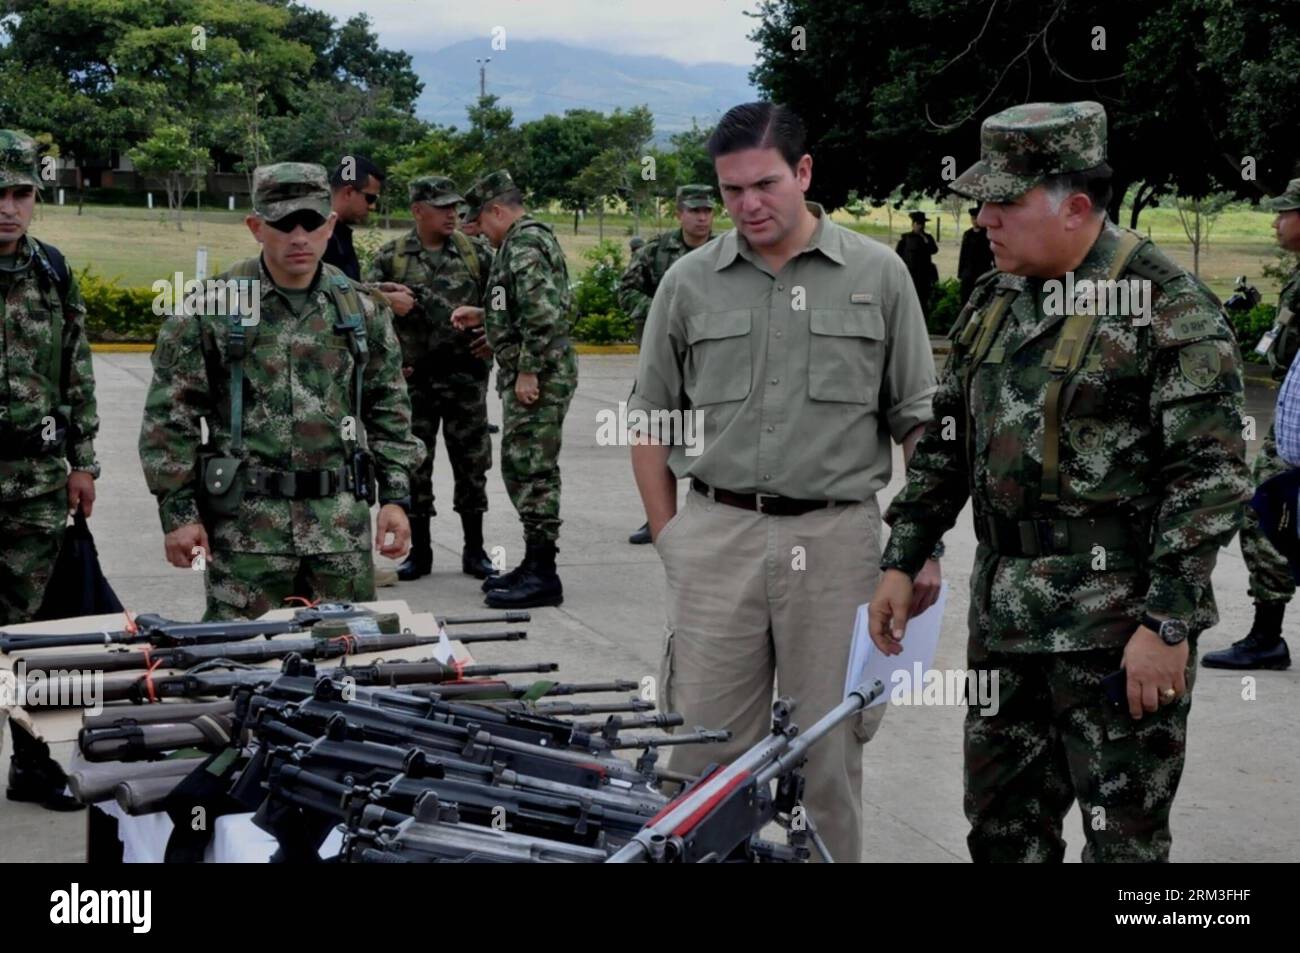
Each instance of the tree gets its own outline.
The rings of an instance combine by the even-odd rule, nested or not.
[[[574,230],[577,234],[580,212],[586,212],[591,196],[577,185],[578,178],[600,152],[600,143],[605,136],[608,122],[605,116],[593,110],[576,109],[566,111],[563,116],[549,115],[521,126],[529,157],[529,187],[534,200],[540,203],[555,202],[574,213]]]
[[[1170,190],[1195,197],[1226,189],[1240,198],[1256,198],[1288,179],[1295,153],[1294,129],[1300,124],[1300,45],[1293,40],[1294,0],[1259,0],[1250,4],[1165,0],[1117,6],[1102,0],[1009,0],[975,4],[959,0],[818,0],[763,0],[752,37],[759,43],[758,63],[750,77],[768,98],[787,103],[804,118],[816,163],[811,196],[832,208],[842,205],[850,189],[878,197],[896,189],[938,198],[954,176],[978,157],[978,127],[983,118],[1010,105],[1032,101],[1096,100],[1106,105],[1110,129],[1108,159],[1115,172],[1112,218],[1130,185],[1139,184],[1129,222],[1133,226],[1152,197]]]
[[[652,180],[644,178],[645,160],[648,156],[647,150],[653,134],[653,118],[647,107],[638,106],[627,112],[617,109],[607,117],[608,123],[601,140],[601,150],[578,176],[576,186],[580,192],[595,201],[600,220],[598,230],[603,240],[603,216],[607,200],[616,196],[627,202],[638,219],[641,205],[650,193]]]
[[[1174,196],[1174,203],[1184,232],[1192,246],[1193,260],[1193,274],[1199,277],[1199,260],[1202,247],[1208,244],[1213,224],[1234,198],[1231,192],[1217,192],[1203,198],[1189,198]]]
[[[152,135],[129,153],[132,161],[142,174],[162,180],[166,193],[169,207],[174,213],[177,230],[183,230],[181,215],[185,198],[206,172],[210,157],[206,149],[193,143],[193,129],[180,124],[169,123],[159,125]]]

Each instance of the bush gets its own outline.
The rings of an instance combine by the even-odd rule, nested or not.
[[[574,323],[572,335],[575,340],[592,344],[604,344],[629,342],[635,339],[635,328],[632,320],[620,311],[616,310],[601,314],[592,314],[581,317]]]
[[[964,303],[961,299],[959,279],[950,278],[938,282],[933,290],[927,322],[928,332],[933,335],[946,335],[957,318]]]
[[[156,295],[152,289],[141,287],[125,287],[94,274],[87,268],[77,273],[77,281],[87,308],[86,327],[88,338],[93,342],[115,342],[154,343],[164,317],[153,314],[153,305]]]
[[[1276,318],[1276,304],[1260,303],[1247,312],[1229,312],[1235,336],[1243,356],[1247,361],[1260,362],[1267,359],[1254,353],[1254,349],[1264,332],[1273,326]]]
[[[592,263],[580,276],[574,287],[576,314],[579,319],[589,316],[607,316],[613,314],[624,316],[617,299],[619,282],[625,267],[621,244],[606,240],[583,252],[583,258]]]

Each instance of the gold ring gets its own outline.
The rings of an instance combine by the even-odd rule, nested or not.
[[[1174,688],[1168,688],[1161,693],[1161,697],[1165,702],[1169,702],[1173,700],[1178,696]]]

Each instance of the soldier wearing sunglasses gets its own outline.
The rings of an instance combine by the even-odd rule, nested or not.
[[[409,473],[421,464],[425,446],[412,434],[410,401],[401,370],[401,354],[387,306],[321,258],[335,225],[324,167],[301,163],[280,163],[255,169],[253,213],[245,221],[263,250],[259,257],[237,264],[218,279],[241,287],[239,312],[220,307],[212,288],[202,313],[170,316],[160,330],[139,444],[145,478],[158,501],[167,558],[174,566],[205,569],[208,618],[256,617],[292,596],[329,601],[366,601],[374,598],[370,504],[380,502],[374,545],[385,556],[400,558],[409,547]],[[210,439],[201,444],[200,420],[206,421]]]

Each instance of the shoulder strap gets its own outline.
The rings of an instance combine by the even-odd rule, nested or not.
[[[38,282],[57,293],[57,307],[51,308],[51,329],[48,355],[47,374],[52,382],[56,405],[63,405],[63,388],[70,375],[71,355],[63,345],[64,311],[69,297],[71,281],[66,259],[57,248],[33,237],[32,241]]]
[[[476,286],[480,281],[481,275],[481,269],[477,251],[470,239],[458,230],[452,233],[452,238]]]
[[[966,348],[974,340],[975,344],[963,378],[963,392],[966,398],[967,428],[966,452],[968,472],[973,472],[974,460],[974,436],[973,415],[971,410],[970,389],[975,369],[989,351],[1003,323],[1012,303],[1019,293],[1019,286],[999,281],[993,292],[995,296],[980,320],[969,319],[955,342],[956,346]]]
[[[410,255],[406,249],[404,240],[398,242],[395,251],[393,262],[393,275],[392,280],[397,283],[404,283],[405,277],[409,267]]]
[[[655,280],[660,281],[670,264],[668,260],[670,253],[667,240],[665,235],[662,235],[657,239],[655,253]]]
[[[1059,471],[1061,398],[1066,382],[1078,370],[1091,347],[1099,322],[1099,314],[1071,314],[1064,323],[1049,364],[1053,379],[1047,386],[1044,410],[1044,439],[1040,498],[1047,502],[1059,501]],[[1141,249],[1151,245],[1148,238],[1132,230],[1122,228],[1111,265],[1106,276],[1108,281],[1115,281],[1128,269]]]
[[[232,454],[239,455],[242,449],[243,364],[248,348],[248,332],[238,308],[227,317],[227,360],[230,372],[230,391],[231,407],[230,418]],[[261,278],[260,258],[252,258],[237,263],[225,273],[228,280],[239,282],[252,282]],[[200,344],[203,340],[202,328],[200,327]]]
[[[356,434],[360,443],[363,439],[362,407],[365,367],[368,361],[368,350],[363,307],[356,287],[346,275],[337,269],[327,265],[321,279],[326,281],[338,315],[338,322],[334,328],[335,333],[346,335],[354,366],[354,387],[353,402]]]

